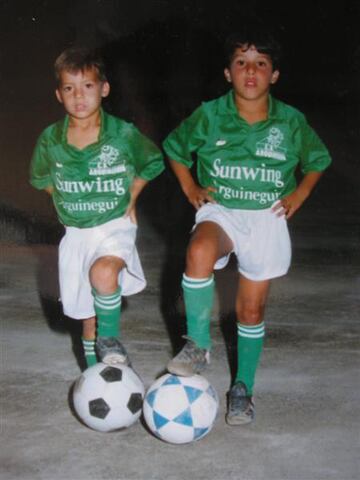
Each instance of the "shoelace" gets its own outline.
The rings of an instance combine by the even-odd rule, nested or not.
[[[187,342],[184,347],[179,354],[179,358],[180,360],[184,359],[185,360],[202,361],[203,359],[203,354],[202,350],[198,348],[192,340],[188,339]]]
[[[233,412],[240,412],[240,411],[246,414],[248,412],[253,408],[253,405],[250,397],[246,396],[242,396],[240,395],[238,396],[234,396],[231,398],[230,407],[230,411]]]

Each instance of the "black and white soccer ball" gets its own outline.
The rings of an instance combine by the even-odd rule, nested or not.
[[[181,377],[169,374],[165,374],[154,382],[146,393],[143,408],[144,418],[150,430],[159,438],[167,442],[177,444],[189,443],[202,438],[210,432],[214,424],[217,415],[219,404],[217,393],[207,379],[200,375],[196,375],[189,377]]]
[[[76,412],[79,417],[86,425],[95,430],[106,432],[126,428],[130,426],[137,421],[141,414],[144,395],[145,392],[143,383],[137,374],[128,366],[123,365],[115,366],[108,366],[103,363],[99,363],[84,371],[75,383],[73,391],[73,404]]]

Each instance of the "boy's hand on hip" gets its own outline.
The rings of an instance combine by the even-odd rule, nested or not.
[[[148,181],[143,179],[139,177],[135,177],[130,187],[130,201],[126,211],[123,217],[129,217],[132,223],[137,225],[136,208],[136,202],[138,197],[146,185],[147,185]]]
[[[279,217],[285,215],[286,219],[291,218],[294,214],[302,205],[311,193],[321,177],[323,172],[312,171],[305,175],[295,191],[289,195],[283,198],[276,203],[272,209]]]
[[[197,210],[206,203],[210,202],[211,203],[216,203],[214,199],[211,195],[211,192],[216,192],[216,188],[212,187],[203,188],[195,184],[186,192],[187,199],[194,207]]]
[[[289,195],[283,198],[273,206],[272,211],[276,213],[278,217],[285,216],[289,220],[294,214],[302,205],[306,199],[296,190],[296,191]]]
[[[136,210],[135,202],[131,202],[128,207],[124,215],[125,218],[128,217],[130,218],[130,221],[136,225],[137,225],[137,221]]]
[[[324,172],[311,171],[305,175],[295,191],[289,195],[281,199],[272,209],[279,216],[285,215],[286,219],[291,218],[295,212],[299,209],[311,193],[321,177]]]

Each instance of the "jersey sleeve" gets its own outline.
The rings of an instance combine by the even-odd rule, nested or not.
[[[131,134],[131,142],[129,142],[129,146],[134,164],[136,176],[148,181],[152,180],[156,177],[163,171],[165,167],[163,159],[163,155],[159,148],[149,139],[140,132],[137,128],[133,127]]]
[[[210,122],[203,105],[201,105],[175,129],[167,136],[163,143],[163,147],[169,158],[181,163],[190,168],[193,164],[192,153],[197,151],[204,143],[208,135]]]
[[[331,164],[331,158],[327,149],[322,141],[317,134],[307,122],[304,116],[300,124],[301,140],[301,154],[300,165],[302,173],[306,174],[313,171],[320,172],[326,169]]]
[[[43,132],[40,136],[36,144],[32,157],[30,167],[30,184],[38,189],[44,189],[47,187],[52,186],[52,181],[50,173],[49,160],[46,135]]]

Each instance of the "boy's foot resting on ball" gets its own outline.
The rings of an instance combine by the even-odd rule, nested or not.
[[[96,343],[96,348],[100,361],[108,365],[118,365],[116,364],[130,365],[130,361],[127,353],[125,348],[117,338],[113,337],[98,337]]]
[[[171,360],[169,362],[167,366],[167,370],[171,373],[176,375],[185,376],[190,376],[194,375],[203,371],[210,362],[210,352],[197,346],[194,341],[189,338],[185,337],[187,341],[181,351]]]
[[[230,425],[242,425],[247,424],[253,421],[255,415],[255,411],[254,404],[252,400],[252,397],[247,394],[247,389],[243,382],[239,382],[232,386],[232,387],[228,393],[228,409],[226,415],[226,422]]]

